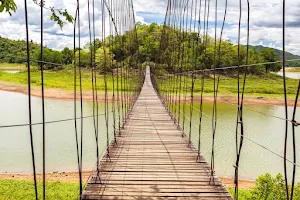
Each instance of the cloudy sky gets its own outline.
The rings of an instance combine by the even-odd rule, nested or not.
[[[250,44],[255,45],[261,45],[281,49],[282,47],[282,0],[249,0],[251,12],[250,15],[250,23],[251,27],[250,34]],[[288,0],[286,7],[286,48],[289,52],[300,55],[300,0]],[[73,48],[73,28],[71,24],[65,25],[62,31],[55,23],[50,20],[51,11],[45,11],[44,36],[44,43],[49,47],[60,50],[67,46]],[[11,18],[8,13],[0,13],[0,36],[12,39],[25,39],[24,10],[24,0],[15,0],[18,7],[17,11]],[[167,0],[133,0],[136,17],[137,21],[148,24],[154,22],[160,24],[163,22],[167,5]],[[233,43],[237,43],[239,8],[239,0],[228,0],[228,13],[224,33],[224,39],[230,39]],[[28,0],[30,32],[30,39],[36,42],[40,41],[40,14],[39,7],[34,4],[32,0]],[[89,41],[88,32],[88,27],[87,0],[81,0],[81,23],[82,43],[86,43]],[[67,8],[70,14],[75,15],[76,0],[46,0],[46,7]],[[246,43],[246,6],[247,0],[242,0],[242,21],[241,42]],[[95,0],[96,4],[95,15],[96,13],[96,33],[97,37],[101,38],[101,21],[100,0]],[[223,17],[225,0],[218,0],[218,20],[221,24]],[[214,15],[212,12],[209,19],[211,22],[209,28],[209,34],[214,35]],[[211,12],[214,11],[215,0],[211,0]],[[220,32],[220,25],[217,30]]]

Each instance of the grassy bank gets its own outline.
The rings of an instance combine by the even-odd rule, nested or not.
[[[0,200],[9,200],[30,199],[34,199],[35,195],[33,181],[21,180],[0,180]],[[52,182],[48,182],[46,186],[47,191],[46,194],[46,198],[49,200],[64,199],[68,200],[77,199],[78,193],[78,183],[68,183]],[[245,200],[250,197],[251,190],[239,190],[239,200]],[[42,198],[42,183],[38,183],[38,187],[39,199]],[[229,188],[231,195],[234,195],[234,188]]]
[[[300,72],[300,67],[295,68],[297,67],[293,68],[290,68],[286,69],[286,72]]]
[[[248,75],[247,78],[245,91],[246,97],[258,97],[279,98],[283,98],[283,82],[282,77],[270,73],[270,74],[260,76]],[[45,71],[44,76],[46,88],[59,88],[69,90],[73,90],[74,77],[73,70],[69,69],[57,71]],[[237,77],[220,76],[219,87],[219,96],[226,95],[233,96],[237,94]],[[18,73],[10,73],[0,72],[0,81],[17,85],[27,85],[27,71],[23,70]],[[84,90],[92,90],[91,71],[82,69],[82,86]],[[286,79],[287,87],[287,94],[289,98],[293,99],[297,90],[298,80],[296,79]],[[204,92],[207,97],[213,95],[214,81],[211,76],[206,76],[204,83]],[[41,84],[41,76],[39,70],[32,70],[31,75],[31,82],[33,87],[39,87]],[[175,77],[172,81],[168,79],[164,84],[161,91],[172,89],[173,85],[179,87],[179,80]],[[198,77],[195,83],[194,91],[196,95],[200,95],[201,89],[201,77]],[[104,91],[104,75],[97,75],[97,80],[98,89]],[[108,90],[113,90],[113,80],[110,74],[107,77]],[[190,89],[192,84],[192,80],[190,76],[187,79],[188,93],[190,93]],[[136,77],[130,80],[130,86],[137,81]],[[77,76],[77,85],[79,89],[79,76]],[[184,84],[184,77],[182,77],[182,87]],[[117,81],[115,77],[115,87],[116,89]],[[240,83],[242,86],[242,77]],[[180,92],[185,93],[182,89]]]
[[[74,90],[74,74],[73,70],[64,69],[66,70],[54,71],[44,71],[44,84],[45,88],[57,88],[69,90]],[[10,83],[16,85],[27,85],[27,70],[23,70],[18,73],[12,73],[0,72],[0,81],[7,83]],[[82,69],[82,88],[85,90],[92,90],[92,74],[91,70]],[[31,70],[31,82],[33,87],[37,87],[41,86],[41,74],[39,70]],[[97,86],[99,90],[104,90],[105,88],[104,76],[97,74]],[[113,90],[113,79],[111,75],[107,75],[107,84],[108,90]],[[79,90],[79,74],[77,71],[77,87]],[[117,87],[117,80],[115,76],[114,81],[116,89]],[[121,88],[121,80],[119,75],[119,88]],[[137,81],[136,77],[132,78],[134,79],[129,79],[129,81]]]
[[[240,200],[250,200],[257,199],[255,200],[266,199],[272,199],[285,200],[286,198],[284,179],[284,177],[280,174],[273,176],[267,173],[266,174],[258,177],[254,186],[250,188],[241,188],[242,186],[241,184],[238,194]],[[0,200],[9,199],[34,199],[34,188],[32,180],[16,180],[0,179]],[[47,190],[47,199],[76,199],[78,192],[78,185],[77,180],[68,182],[59,182],[55,180],[57,182],[51,181],[47,182],[46,188]],[[300,183],[296,183],[294,190],[294,199],[300,199]],[[233,186],[228,186],[228,190],[232,196],[234,196],[235,190]],[[42,185],[40,181],[38,184],[38,189],[39,195],[42,195]],[[289,188],[291,187],[289,184]]]
[[[251,190],[241,189],[239,189],[239,194],[238,192],[239,196],[239,200],[247,200],[251,199]],[[228,190],[230,193],[232,197],[234,197],[235,191],[235,189],[233,188],[228,188]]]
[[[31,199],[35,199],[35,195],[33,181],[21,180],[0,180],[0,200],[10,200]],[[78,183],[67,183],[53,182],[49,182],[46,186],[47,191],[46,194],[46,199],[50,199],[54,200],[59,199],[66,199],[70,200],[73,199],[77,199],[78,193]],[[42,183],[38,183],[38,187],[39,199],[42,199]]]
[[[26,68],[25,64],[13,63],[0,63],[0,70],[22,70],[26,69]]]
[[[246,96],[255,97],[264,97],[279,98],[283,98],[283,82],[282,77],[278,76],[274,74],[268,74],[260,76],[252,75],[248,75],[247,77],[245,91]],[[237,86],[238,82],[236,77],[220,76],[219,83],[219,87],[218,91],[220,96],[225,95],[234,95],[238,93]],[[290,79],[286,78],[287,88],[287,93],[290,98],[294,98],[297,90],[298,80],[294,79]],[[214,87],[214,80],[211,76],[209,77],[205,77],[204,84],[204,91],[205,95],[213,95]],[[171,81],[167,79],[164,85],[163,84],[162,90],[167,90],[172,89],[173,86],[179,86],[180,81],[175,78]],[[196,79],[194,89],[195,95],[199,95],[201,91],[201,77]],[[192,84],[192,80],[191,77],[187,77],[188,93],[190,93],[190,89]],[[182,87],[184,86],[186,78],[182,77]],[[242,77],[239,84],[242,86]],[[179,92],[184,93],[184,91],[182,90]]]

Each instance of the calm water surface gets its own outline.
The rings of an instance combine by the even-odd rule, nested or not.
[[[61,171],[73,171],[77,170],[77,163],[74,124],[74,119],[66,122],[46,124],[46,163],[48,172]],[[29,129],[27,125],[23,127],[5,128],[0,128],[0,173],[29,173],[32,171],[31,162],[31,150],[30,146]],[[0,91],[0,126],[15,124],[28,124],[28,96],[22,94],[10,92]],[[83,133],[83,169],[90,169],[95,165],[96,151],[95,135],[93,123],[93,118],[84,119]],[[72,119],[74,116],[74,105],[73,101],[58,100],[46,99],[45,103],[46,121],[65,119]],[[34,146],[38,171],[41,172],[42,162],[42,125],[35,125],[33,129]],[[32,100],[33,123],[41,122],[41,107],[42,109],[41,99],[33,97]],[[99,142],[101,152],[104,152],[106,143],[106,129],[104,115],[99,116],[100,135]],[[84,116],[92,116],[92,102],[87,102],[83,104],[84,112]],[[99,104],[99,114],[104,114],[104,103]],[[78,103],[77,113],[80,117],[80,108]],[[110,136],[112,132],[112,124],[109,124]],[[78,130],[80,130],[80,120],[77,120]],[[79,137],[80,140],[80,133],[78,133]],[[112,117],[110,113],[110,118]]]
[[[266,115],[284,117],[284,106],[254,105],[246,105],[244,112],[245,137],[244,144],[242,151],[240,167],[240,177],[244,179],[254,179],[258,176],[268,172],[272,174],[283,173],[283,159],[278,155],[283,155],[285,121],[272,117]],[[73,171],[77,170],[77,164],[74,127],[74,121],[67,122],[47,124],[46,129],[46,163],[48,172],[61,171]],[[215,145],[215,169],[217,175],[230,177],[234,177],[234,168],[236,156],[235,141],[235,126],[237,108],[236,105],[221,103],[219,101],[218,105],[216,138]],[[31,154],[28,125],[24,127],[6,128],[0,128],[0,173],[32,173],[31,160]],[[28,113],[27,96],[22,94],[0,91],[0,125],[19,124],[28,123]],[[88,118],[84,120],[83,152],[83,165],[84,169],[92,169],[96,161],[95,146],[96,148],[93,124],[93,118]],[[211,157],[212,135],[212,123],[211,119],[212,111],[212,103],[204,103],[204,114],[200,139],[200,149],[209,164]],[[62,119],[73,118],[74,106],[72,101],[46,99],[46,121]],[[34,145],[36,156],[38,172],[41,172],[42,162],[42,125],[33,126]],[[198,146],[199,124],[199,112],[195,110],[200,108],[196,102],[192,120],[192,139],[195,146]],[[41,99],[33,97],[32,101],[33,109],[33,122],[40,122],[41,117]],[[99,118],[100,126],[100,135],[99,144],[102,153],[105,149],[106,137],[104,115]],[[297,157],[298,163],[300,166],[300,126],[296,131]],[[84,105],[84,116],[92,115],[92,103],[86,102]],[[289,150],[288,159],[292,160],[292,138],[290,125],[288,138]],[[186,117],[184,126],[189,127],[189,117]],[[104,105],[101,103],[99,113],[104,113]],[[300,181],[300,169],[297,170],[297,180]],[[300,112],[297,112],[297,120],[300,121]],[[289,115],[291,116],[293,108],[289,107]],[[189,113],[189,105],[186,105],[186,112]],[[289,172],[290,174],[292,165],[289,163]],[[109,123],[111,133],[113,124]],[[190,130],[186,130],[187,134]],[[261,112],[266,114],[256,113]]]
[[[258,176],[268,172],[274,175],[278,173],[283,173],[283,159],[279,156],[283,156],[284,148],[285,121],[271,116],[275,116],[284,118],[285,114],[285,110],[284,106],[263,105],[244,105],[244,143],[240,160],[239,173],[241,178],[250,180],[254,179]],[[217,175],[229,177],[234,177],[234,169],[236,157],[236,120],[237,106],[232,104],[224,103],[218,103],[217,122],[217,126],[215,142],[215,170]],[[210,163],[211,159],[212,137],[212,103],[204,103],[204,111],[200,141],[200,149],[206,160]],[[198,146],[199,131],[198,127],[199,123],[199,112],[194,109],[192,121],[192,140],[195,146]],[[292,160],[292,137],[291,126],[289,126],[288,145],[288,159]],[[297,164],[300,165],[300,145],[300,139],[298,136],[300,132],[299,128],[296,128]],[[293,107],[288,107],[290,119],[291,119]],[[298,168],[297,175],[297,180],[300,181],[300,168]],[[186,117],[185,127],[189,127],[189,118]],[[288,164],[290,175],[292,170],[292,164]],[[300,118],[300,111],[296,116],[297,122]],[[186,106],[187,113],[189,113],[189,105]],[[199,103],[194,106],[199,110]],[[185,132],[189,133],[189,129]],[[181,120],[184,120],[182,115]]]
[[[6,73],[16,73],[20,72],[20,70],[0,70]]]
[[[286,72],[286,77],[296,79],[300,79],[300,72]],[[275,74],[282,76],[283,76],[283,72],[278,72]]]

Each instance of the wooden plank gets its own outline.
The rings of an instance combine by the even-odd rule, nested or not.
[[[117,138],[117,143],[110,147],[109,158],[105,155],[100,162],[100,173],[93,172],[84,191],[83,199],[146,199],[161,200],[166,199],[170,200],[193,199],[231,199],[230,195],[217,176],[211,176],[211,170],[208,164],[202,156],[197,162],[198,153],[188,145],[188,138],[182,137],[183,133],[178,128],[161,102],[154,90],[150,79],[149,70],[147,74],[143,88],[130,114],[126,123]]]

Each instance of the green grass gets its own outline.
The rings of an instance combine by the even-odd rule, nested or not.
[[[245,91],[246,97],[259,97],[257,96],[276,98],[283,98],[283,82],[282,77],[272,74],[268,74],[262,76],[248,75],[246,80],[246,84]],[[232,96],[238,93],[237,86],[238,82],[236,77],[220,76],[219,87],[219,96],[226,95]],[[295,97],[296,92],[297,90],[298,80],[294,79],[286,79],[287,87],[287,91],[288,97]],[[214,80],[210,77],[206,77],[204,83],[204,92],[206,96],[213,95],[214,87]],[[201,79],[200,77],[196,80],[194,89],[195,95],[200,95],[201,89]],[[177,83],[178,88],[179,86],[179,81],[167,81],[164,85],[163,90],[169,89]],[[188,90],[189,94],[192,83],[190,76],[187,80]],[[182,87],[184,84],[184,78],[182,78]],[[240,84],[242,87],[242,77],[240,80]],[[184,93],[184,91],[182,90],[179,92]]]
[[[57,88],[69,90],[74,90],[74,77],[73,70],[69,70],[65,70],[55,71],[44,71],[44,84],[45,88]],[[26,85],[28,80],[27,77],[27,70],[23,70],[18,73],[10,73],[0,72],[0,81],[17,85]],[[92,90],[92,77],[91,70],[82,70],[82,88],[85,90]],[[31,70],[31,83],[33,87],[37,87],[41,86],[41,74],[39,70]],[[98,90],[104,90],[105,88],[104,75],[97,75],[97,84]],[[108,90],[112,91],[113,87],[113,80],[111,75],[107,75],[107,84]],[[79,82],[79,74],[77,71],[77,89],[79,90],[80,83]],[[136,82],[137,80],[137,76],[128,80]],[[114,80],[115,86],[115,90],[117,87],[117,81],[116,76]],[[121,80],[119,76],[119,88],[121,88]],[[128,84],[131,86],[132,84]],[[131,87],[129,90],[133,88]]]
[[[243,189],[239,189],[239,194],[238,192],[239,196],[239,200],[247,200],[251,199],[251,190]],[[228,188],[229,191],[232,197],[234,197],[235,189],[233,188]]]
[[[258,97],[279,98],[283,98],[283,82],[282,77],[273,74],[261,75],[263,76],[248,75],[247,78],[245,91],[246,97]],[[54,71],[45,71],[44,76],[46,88],[59,88],[69,90],[73,90],[74,77],[73,70],[65,69],[66,70]],[[219,89],[219,96],[235,96],[237,93],[237,77],[220,76]],[[27,70],[23,70],[18,73],[10,73],[0,72],[0,81],[20,85],[27,85]],[[91,71],[83,69],[82,72],[82,86],[84,90],[92,90],[91,75]],[[297,88],[298,80],[294,79],[286,79],[287,87],[287,93],[289,98],[294,98]],[[211,77],[206,77],[204,83],[204,92],[206,96],[213,95],[214,82]],[[31,82],[33,87],[39,87],[41,84],[41,76],[39,70],[32,70],[31,75]],[[105,87],[103,75],[97,75],[97,83],[99,91],[103,91]],[[194,90],[196,95],[200,95],[201,89],[201,78],[199,77],[196,81]],[[168,79],[161,91],[171,88],[180,81],[173,80],[171,83]],[[113,83],[111,75],[107,75],[107,82],[108,90],[112,91]],[[190,77],[187,80],[187,84],[190,89],[192,81]],[[137,81],[136,77],[130,80],[130,86]],[[77,87],[79,90],[79,76],[77,76]],[[184,83],[184,78],[182,78],[182,86]],[[115,89],[117,84],[115,78]],[[242,86],[242,77],[240,83]],[[185,93],[182,89],[180,92]],[[180,87],[178,83],[176,87]],[[191,92],[189,88],[187,92]]]
[[[287,72],[300,72],[300,67],[295,67],[291,68],[287,68],[286,71]]]
[[[21,199],[25,200],[34,199],[35,195],[33,181],[21,180],[7,180],[3,179],[5,180],[0,180],[0,200],[17,200]],[[77,199],[79,186],[78,183],[69,183],[51,182],[46,183],[46,195],[47,193],[46,199],[51,200],[61,199],[66,200]],[[239,200],[248,200],[251,196],[251,190],[239,189]],[[38,183],[38,187],[39,199],[42,198],[42,183]],[[227,188],[232,196],[234,195],[234,188]]]
[[[13,69],[17,70],[21,70],[26,69],[26,68],[25,64],[13,63],[0,63],[0,70],[15,70]]]
[[[0,180],[0,200],[31,200],[35,199],[35,195],[33,181],[19,180]],[[74,199],[74,200],[78,198],[79,184],[77,183],[68,183],[52,182],[48,182],[46,186],[46,199],[50,200],[51,199],[55,200],[60,199],[69,200]],[[38,187],[39,199],[42,199],[42,183],[38,183]]]

